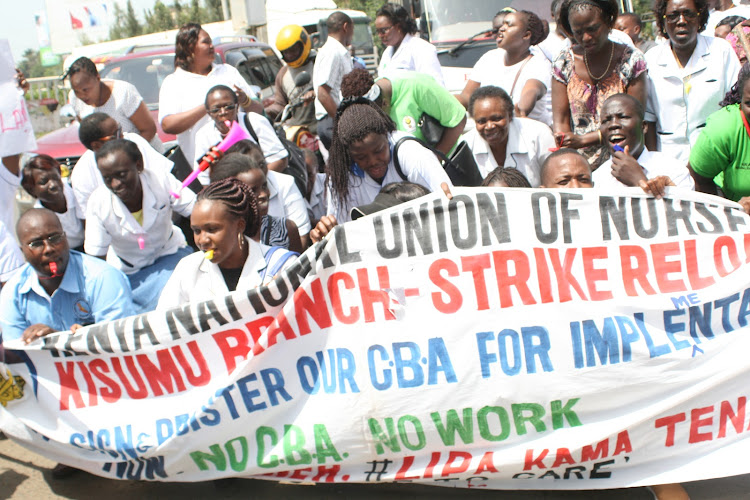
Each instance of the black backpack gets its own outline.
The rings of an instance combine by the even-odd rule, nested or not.
[[[304,153],[301,148],[291,141],[287,139],[283,130],[278,130],[274,128],[277,136],[288,153],[288,165],[284,173],[293,177],[296,185],[304,198],[306,194],[307,188],[308,176]],[[244,123],[248,131],[255,141],[260,145],[257,135],[253,129],[248,119],[247,114],[245,114]]]

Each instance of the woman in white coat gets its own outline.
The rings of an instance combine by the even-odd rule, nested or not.
[[[556,144],[549,126],[530,118],[514,117],[514,104],[507,92],[501,88],[494,86],[485,86],[477,89],[470,98],[468,110],[475,122],[476,128],[468,133],[463,138],[471,149],[482,177],[486,178],[492,171],[499,167],[512,167],[522,173],[533,187],[539,187],[541,180],[541,166]]]
[[[431,75],[443,86],[445,85],[441,67],[435,46],[417,36],[417,25],[408,12],[403,6],[393,3],[386,3],[377,11],[374,26],[381,41],[386,47],[382,54],[378,68],[378,76],[383,77],[391,77],[403,71],[414,71]]]
[[[260,222],[255,197],[249,187],[237,179],[229,178],[209,185],[199,193],[191,218],[191,225],[199,251],[184,258],[179,262],[161,295],[157,309],[166,309],[195,301],[207,300],[225,295],[236,290],[246,290],[268,284],[281,271],[291,264],[298,254],[279,247],[270,247],[255,242],[247,235],[255,233]]]
[[[409,181],[423,186],[432,191],[440,191],[443,181],[450,186],[451,181],[434,154],[415,140],[398,141],[408,134],[396,131],[396,124],[378,105],[364,98],[345,100],[339,108],[334,123],[332,146],[326,168],[328,193],[328,204],[327,215],[333,215],[340,224],[349,221],[351,208],[372,203],[384,185],[394,182]]]
[[[706,0],[657,0],[653,6],[659,31],[668,38],[668,43],[656,46],[647,52],[646,57],[648,72],[648,97],[645,120],[648,124],[645,146],[651,151],[661,151],[687,164],[691,148],[705,126],[708,116],[720,109],[719,103],[736,82],[740,68],[739,60],[729,43],[720,38],[704,36],[699,33],[705,28],[708,16],[708,6]]]

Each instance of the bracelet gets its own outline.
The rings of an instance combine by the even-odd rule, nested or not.
[[[603,144],[603,139],[602,135],[601,130],[597,130],[598,134],[599,142],[599,144]]]
[[[243,108],[249,105],[251,101],[251,100],[247,94],[245,94],[245,100],[241,103],[240,103]],[[601,136],[601,133],[600,134]]]

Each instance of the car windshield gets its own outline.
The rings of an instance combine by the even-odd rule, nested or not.
[[[462,3],[460,8],[456,8],[456,0],[425,0],[422,22],[426,25],[430,41],[435,42],[464,40],[486,29],[490,29],[492,20],[499,11],[506,7],[512,7],[518,10],[529,10],[536,13],[543,19],[549,18],[550,0],[476,0]]]
[[[129,59],[107,65],[99,72],[102,78],[123,80],[132,83],[137,89],[150,109],[157,109],[159,99],[159,89],[164,79],[175,70],[173,53],[155,56]]]

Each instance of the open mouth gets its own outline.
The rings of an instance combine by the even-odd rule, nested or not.
[[[626,138],[624,135],[620,134],[613,134],[608,137],[608,141],[614,146],[615,145],[621,145],[625,142]]]

